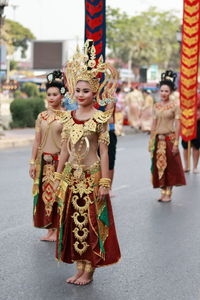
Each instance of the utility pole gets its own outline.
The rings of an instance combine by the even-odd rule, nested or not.
[[[7,5],[8,7],[8,0],[0,0],[0,136],[3,136],[4,134],[3,128],[2,115],[2,109],[1,111],[2,105],[2,94],[3,96],[2,89],[2,79],[1,81],[2,75],[2,57],[3,51],[2,53],[3,47],[2,30],[3,29],[4,21],[5,18],[3,14],[4,14],[4,9]]]

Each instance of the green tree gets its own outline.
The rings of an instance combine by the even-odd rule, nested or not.
[[[38,98],[17,99],[16,99],[12,102],[10,106],[10,110],[12,115],[12,121],[10,125],[11,125],[12,128],[22,127],[20,128],[29,127],[34,127],[35,121],[37,117],[40,112],[45,110],[44,100],[40,97],[36,97]]]
[[[157,64],[162,68],[172,67],[177,68],[179,64],[179,59],[178,55],[179,51],[179,46],[176,40],[176,32],[180,25],[180,20],[172,11],[159,12],[153,7],[146,11],[134,16],[130,16],[118,9],[107,8],[107,40],[108,46],[111,51],[110,57],[116,57],[122,60],[122,62],[126,62],[131,61],[133,67],[153,64]]]
[[[33,83],[29,82],[25,82],[27,83],[23,83],[21,89],[21,91],[27,95],[28,97],[32,97],[39,96],[40,93],[37,85]]]
[[[25,58],[26,51],[28,47],[28,42],[35,39],[35,37],[31,31],[27,28],[23,26],[19,23],[8,19],[6,19],[3,28],[3,35],[2,33],[3,38],[7,45],[9,55],[10,54],[12,54],[15,50],[20,49],[21,49],[21,54],[22,58]]]

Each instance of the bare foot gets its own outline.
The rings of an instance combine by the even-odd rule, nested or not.
[[[73,284],[83,275],[84,271],[82,270],[81,270],[76,273],[78,274],[76,274],[72,277],[68,278],[66,281],[66,283],[70,283]]]
[[[47,235],[44,236],[40,238],[40,241],[48,241],[48,240],[52,234],[52,230],[49,229]]]
[[[92,282],[93,278],[93,272],[84,272],[74,283],[74,284],[79,285],[86,285]]]
[[[165,190],[161,191],[161,195],[159,199],[158,200],[159,202],[163,202],[163,200],[165,196],[165,191],[163,191]]]
[[[57,233],[55,229],[53,232],[52,230],[52,232],[48,239],[47,240],[47,241],[52,242],[56,242],[57,238]]]
[[[117,197],[114,195],[116,194],[114,194],[110,191],[109,195],[110,197],[111,198]]]
[[[171,202],[171,196],[165,195],[167,196],[163,197],[161,201],[159,202]]]

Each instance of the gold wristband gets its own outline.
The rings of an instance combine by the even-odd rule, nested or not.
[[[35,160],[33,159],[32,158],[29,162],[30,165],[35,165]]]
[[[62,173],[56,172],[54,172],[54,178],[58,180],[61,180],[62,178]]]
[[[101,187],[108,188],[110,189],[111,185],[111,179],[109,178],[101,178],[99,182],[99,184]]]
[[[179,142],[180,141],[176,140],[175,139],[174,146],[178,146],[179,144]]]

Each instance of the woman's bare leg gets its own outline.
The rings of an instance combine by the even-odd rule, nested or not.
[[[165,197],[164,195],[162,202],[170,202],[171,200],[172,191],[172,187],[168,186],[169,187],[166,187]]]
[[[198,148],[197,150],[194,146],[193,148],[193,170],[194,174],[196,170],[197,173],[198,162],[199,160],[199,156],[200,152]]]
[[[187,172],[191,170],[189,170],[188,157],[188,149],[183,149],[184,164],[185,165],[184,172]]]

